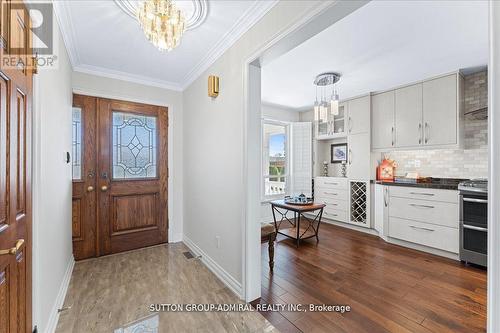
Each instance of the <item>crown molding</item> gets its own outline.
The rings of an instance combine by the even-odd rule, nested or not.
[[[223,37],[208,51],[206,56],[199,62],[192,69],[186,76],[181,84],[183,90],[185,89],[205,71],[221,56],[246,32],[255,24],[280,1],[279,0],[261,1],[256,0],[245,12]]]
[[[145,76],[137,75],[119,71],[111,70],[106,68],[83,64],[79,64],[81,65],[74,66],[74,71],[76,72],[109,78],[114,79],[135,83],[147,86],[151,86],[176,91],[182,91],[182,87],[177,83],[168,81],[160,80],[153,78]]]
[[[75,34],[75,30],[73,26],[70,12],[67,8],[65,1],[52,1],[54,13],[59,26],[59,30],[62,36],[63,41],[66,47],[66,50],[70,59],[70,63],[74,69],[80,62],[79,56],[76,47],[76,42],[77,38]]]
[[[66,1],[52,1],[54,8],[54,12],[57,19],[65,46],[67,51],[74,71],[99,76],[132,82],[144,85],[158,87],[178,91],[183,91],[206,70],[221,56],[246,32],[280,1],[276,0],[263,1],[255,0],[253,3],[238,20],[192,69],[181,82],[172,82],[150,77],[128,73],[82,63],[78,53],[76,41],[77,37],[72,22],[71,14]]]

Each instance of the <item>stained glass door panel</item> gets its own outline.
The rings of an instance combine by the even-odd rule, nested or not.
[[[147,116],[113,111],[112,123],[113,129],[112,139],[113,141],[113,179],[148,178],[155,178],[157,174],[157,121],[156,117]]]
[[[98,106],[98,163],[97,184],[99,212],[99,250],[101,255],[114,253],[167,242],[168,218],[167,205],[167,148],[168,128],[167,109],[163,107],[117,100],[99,99]]]

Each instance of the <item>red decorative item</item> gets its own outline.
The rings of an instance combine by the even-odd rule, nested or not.
[[[396,164],[394,160],[390,160],[386,158],[378,165],[377,170],[377,180],[386,181],[394,181]]]

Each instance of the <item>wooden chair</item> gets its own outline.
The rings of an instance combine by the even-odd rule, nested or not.
[[[273,273],[274,261],[274,242],[276,238],[276,233],[275,226],[272,224],[265,224],[261,225],[261,242],[267,241],[268,243],[269,262],[270,272]]]

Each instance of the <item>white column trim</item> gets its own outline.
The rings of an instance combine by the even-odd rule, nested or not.
[[[489,40],[490,50],[488,70],[488,90],[489,102],[488,107],[489,159],[489,196],[488,229],[488,279],[487,296],[488,300],[487,309],[487,332],[500,332],[500,246],[500,205],[495,204],[500,198],[500,2],[490,0],[489,5]]]

